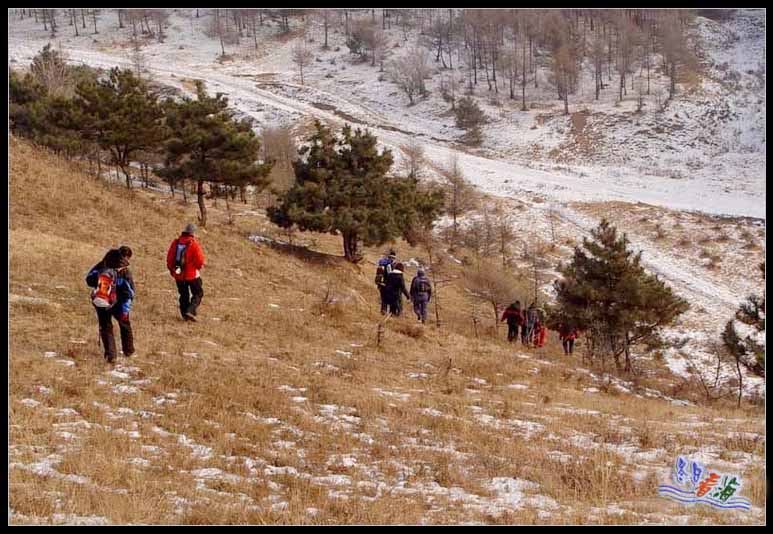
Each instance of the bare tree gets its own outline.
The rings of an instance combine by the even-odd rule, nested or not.
[[[322,8],[317,11],[318,17],[322,22],[324,33],[324,42],[322,47],[324,51],[329,48],[328,39],[331,11],[329,8]]]
[[[213,16],[206,33],[209,37],[217,37],[221,45],[222,56],[226,56],[225,44],[234,44],[237,38],[236,33],[229,23],[227,15],[224,10],[214,9]]]
[[[141,79],[146,66],[146,61],[144,53],[142,51],[142,45],[140,39],[132,36],[131,41],[132,48],[130,55],[131,61],[137,77]]]
[[[304,85],[304,80],[303,73],[304,67],[311,63],[314,57],[313,52],[308,47],[304,39],[299,39],[292,48],[292,61],[295,63],[299,70],[301,81],[301,85]]]
[[[487,262],[481,262],[476,268],[465,271],[464,280],[464,287],[475,297],[491,305],[493,313],[494,329],[495,335],[498,331],[500,311],[504,304],[512,302],[518,293],[518,289],[513,282],[512,277],[502,270]]]
[[[34,58],[30,68],[30,72],[35,80],[45,89],[48,95],[56,97],[68,95],[72,90],[74,83],[71,70],[67,64],[67,58],[61,47],[56,50],[52,49],[50,45],[46,45]]]
[[[591,39],[590,46],[590,55],[594,69],[595,95],[595,99],[599,101],[600,91],[604,89],[603,74],[604,60],[606,56],[605,47],[606,40],[600,31],[595,33]]]
[[[498,251],[502,258],[502,267],[507,268],[509,261],[509,254],[510,248],[516,237],[516,233],[514,225],[514,219],[502,201],[497,201],[492,212],[492,223],[497,247]]]
[[[97,22],[100,14],[101,10],[96,8],[90,8],[89,12],[92,18],[92,20],[94,27],[94,34],[98,34]]]
[[[452,154],[446,165],[438,168],[439,173],[448,193],[446,196],[446,212],[451,216],[453,221],[451,243],[451,248],[455,247],[458,241],[459,233],[459,217],[470,210],[474,208],[478,200],[478,196],[476,191],[472,185],[465,177],[459,164],[458,157],[456,154]]]
[[[569,115],[568,100],[568,96],[574,89],[578,73],[578,65],[577,58],[569,45],[564,44],[559,47],[553,58],[552,64],[552,68],[554,79],[558,92],[564,103],[564,114]]]
[[[386,56],[389,44],[389,41],[385,32],[381,29],[375,28],[372,34],[372,39],[370,43],[370,48],[372,52],[372,61],[371,66],[375,66],[377,60],[379,63],[379,70],[384,71],[384,59]]]
[[[427,55],[426,51],[419,47],[414,47],[403,57],[393,60],[387,68],[387,72],[391,80],[401,88],[405,92],[409,99],[410,105],[415,104],[414,96],[426,94],[425,80],[429,75],[429,68],[427,62]]]
[[[164,9],[150,9],[146,10],[149,17],[152,20],[156,27],[156,31],[157,37],[159,43],[163,42],[164,37],[163,29],[168,23],[169,16],[168,12]]]
[[[669,99],[674,97],[676,90],[676,84],[678,67],[691,64],[694,59],[688,47],[685,32],[685,25],[680,11],[668,11],[662,18],[660,22],[660,37],[662,52],[670,81],[669,90]]]
[[[415,179],[420,179],[424,174],[427,162],[424,152],[423,145],[417,143],[415,144],[401,144],[399,147],[401,154],[401,167],[406,176]]]
[[[266,205],[270,205],[271,195],[278,195],[288,190],[294,182],[295,178],[292,162],[298,155],[296,143],[290,128],[279,126],[275,127],[264,127],[261,132],[261,141],[262,160],[273,163],[269,176],[271,186],[265,190],[266,198]],[[256,189],[256,204],[259,200],[260,190]]]

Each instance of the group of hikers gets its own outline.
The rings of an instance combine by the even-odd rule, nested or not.
[[[129,269],[129,261],[133,254],[131,248],[125,245],[109,250],[101,261],[91,268],[86,277],[86,284],[92,288],[91,299],[97,315],[100,335],[104,350],[104,358],[111,363],[115,361],[117,354],[112,321],[116,319],[120,332],[122,353],[126,357],[132,356],[135,352],[130,316],[132,304],[135,299],[136,289],[132,275]],[[172,241],[167,253],[167,268],[170,274],[175,280],[179,295],[179,309],[183,320],[195,322],[198,308],[203,299],[203,286],[200,272],[205,260],[202,248],[195,235],[197,229],[194,224],[187,224],[180,236]]]
[[[411,282],[410,291],[406,289],[404,277],[404,264],[397,260],[395,249],[390,249],[386,255],[378,261],[375,282],[380,292],[381,304],[381,313],[400,316],[402,312],[402,295],[411,301],[418,321],[422,323],[426,322],[428,306],[432,296],[432,284],[421,267]],[[520,301],[515,301],[504,310],[501,321],[508,321],[508,341],[512,342],[520,337],[523,345],[538,348],[544,346],[547,333],[544,310],[532,302],[528,308],[522,309]],[[579,334],[577,329],[561,323],[558,328],[559,335],[565,355],[573,354],[574,343]]]
[[[380,293],[381,305],[381,313],[400,316],[402,312],[402,295],[405,295],[407,299],[413,303],[413,308],[419,322],[426,323],[428,307],[432,294],[432,285],[423,269],[419,269],[416,276],[411,281],[410,292],[406,287],[404,277],[404,264],[397,260],[395,250],[390,250],[387,255],[378,262],[375,281]]]
[[[86,284],[92,288],[91,299],[97,315],[100,336],[104,349],[104,358],[111,363],[116,359],[117,354],[112,320],[116,319],[120,332],[122,353],[126,357],[132,356],[135,352],[130,316],[131,309],[136,293],[136,286],[129,268],[132,251],[130,247],[123,245],[118,248],[109,250],[101,261],[92,267],[86,277]],[[168,271],[175,281],[179,296],[179,310],[183,320],[197,322],[197,310],[204,296],[201,272],[205,260],[203,250],[195,235],[197,229],[194,224],[188,224],[177,238],[172,241],[168,249],[166,262]],[[404,280],[405,265],[397,259],[396,253],[392,248],[378,263],[375,280],[381,299],[381,313],[400,316],[402,312],[402,295],[411,303],[418,322],[426,323],[429,303],[432,297],[432,285],[424,270],[420,268],[411,282],[409,291]],[[508,321],[508,341],[512,342],[520,337],[522,344],[540,348],[545,344],[546,332],[544,311],[533,303],[526,309],[522,309],[520,302],[516,301],[505,309],[500,321]],[[559,325],[559,332],[565,354],[572,354],[574,342],[578,335],[577,329]]]
[[[512,342],[518,339],[520,329],[520,337],[522,345],[538,348],[544,346],[547,333],[546,319],[544,310],[536,305],[533,301],[528,308],[522,309],[520,301],[516,301],[508,306],[504,311],[500,320],[508,323],[508,341]],[[558,331],[565,355],[573,354],[574,343],[579,334],[579,330],[567,324],[561,323],[558,327]]]

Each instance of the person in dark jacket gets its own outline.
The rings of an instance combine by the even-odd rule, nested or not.
[[[428,305],[431,299],[432,291],[432,286],[430,281],[423,270],[419,269],[416,275],[411,282],[410,297],[413,303],[414,311],[417,315],[417,319],[423,323],[426,323]]]
[[[539,314],[535,302],[532,302],[525,313],[525,328],[522,332],[522,341],[524,345],[536,344],[536,336],[539,323]]]
[[[578,336],[578,330],[570,325],[562,323],[558,328],[560,340],[561,340],[565,355],[572,355],[574,346],[575,340]]]
[[[501,321],[507,321],[508,327],[508,341],[511,342],[515,339],[517,340],[519,327],[523,328],[524,320],[523,312],[521,309],[520,301],[517,301],[506,308],[501,317]]]
[[[390,273],[385,276],[386,282],[384,289],[384,296],[387,306],[387,311],[393,315],[400,316],[402,309],[402,295],[404,294],[409,301],[411,298],[406,287],[403,275],[403,263],[396,263]]]
[[[381,310],[382,315],[387,313],[387,303],[384,295],[384,291],[386,284],[386,276],[391,272],[392,268],[396,261],[396,253],[394,249],[390,249],[387,255],[380,259],[377,265],[377,269],[375,278],[375,282],[380,294]]]
[[[86,282],[89,287],[96,288],[100,272],[106,269],[113,269],[117,272],[116,289],[116,302],[109,308],[101,308],[94,305],[98,320],[100,337],[104,348],[104,358],[111,363],[115,360],[117,354],[112,322],[114,318],[118,323],[120,332],[122,351],[125,357],[132,356],[135,352],[133,340],[133,333],[130,321],[130,311],[136,292],[132,275],[128,267],[132,252],[131,248],[127,246],[122,246],[117,249],[112,249],[108,251],[102,260],[90,269],[86,277]]]
[[[203,267],[205,258],[201,247],[194,235],[197,229],[194,224],[188,224],[178,238],[172,241],[167,254],[167,268],[175,280],[179,295],[179,308],[183,319],[189,321],[196,321],[197,308],[201,304],[203,296],[203,286],[199,269]]]

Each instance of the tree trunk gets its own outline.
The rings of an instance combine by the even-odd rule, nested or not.
[[[94,34],[98,34],[97,23],[97,13],[96,8],[92,8],[92,17],[94,25]]]
[[[204,181],[199,178],[197,186],[197,199],[199,207],[200,213],[200,224],[202,227],[206,227],[207,217],[205,201],[204,196]]]
[[[355,263],[359,261],[358,240],[358,236],[356,232],[346,231],[342,233],[345,258],[350,262]]]
[[[131,175],[128,171],[128,170],[124,165],[120,164],[119,165],[119,166],[124,174],[125,176],[127,187],[129,189],[131,189]]]
[[[627,331],[624,336],[624,342],[625,364],[625,372],[631,372],[632,368],[630,356],[630,341],[629,334]]]
[[[123,22],[123,18],[122,13],[123,15],[123,9],[118,9],[118,15],[119,25],[119,29],[123,29],[124,27]]]

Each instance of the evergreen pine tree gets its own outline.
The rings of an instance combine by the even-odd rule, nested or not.
[[[583,248],[576,247],[571,264],[558,266],[563,279],[556,282],[557,304],[550,322],[552,326],[563,321],[586,331],[593,339],[596,346],[605,345],[619,367],[619,357],[625,354],[625,371],[632,371],[630,349],[636,343],[645,341],[663,327],[669,325],[688,308],[688,304],[676,295],[658,277],[647,273],[641,265],[641,254],[628,249],[629,242],[625,235],[618,236],[616,229],[603,219],[599,226],[591,231],[592,239],[583,239]]]
[[[346,124],[339,139],[317,120],[315,133],[308,139],[308,143],[299,150],[300,158],[293,162],[296,179],[295,183],[280,199],[280,205],[268,208],[267,212],[272,222],[284,228],[296,225],[303,231],[307,230],[342,234],[345,259],[355,263],[361,259],[360,244],[369,246],[382,244],[399,236],[415,238],[417,225],[428,225],[439,213],[443,198],[437,190],[420,188],[417,181],[388,175],[393,162],[390,150],[378,151],[376,137],[359,129],[354,131]]]
[[[196,183],[201,226],[206,226],[207,216],[204,198],[204,183],[221,184],[231,187],[241,188],[249,185],[262,189],[267,185],[271,164],[259,162],[260,143],[248,120],[236,120],[228,105],[228,99],[219,93],[213,97],[207,95],[204,85],[200,80],[197,84],[197,98],[193,100],[186,98],[179,102],[168,102],[166,109],[167,125],[173,134],[166,145],[166,159],[164,168],[157,173],[173,183],[181,179],[191,179]]]
[[[133,155],[140,151],[151,151],[160,147],[169,135],[163,121],[164,115],[156,94],[148,89],[146,85],[129,70],[121,70],[113,68],[107,79],[92,83],[82,83],[77,87],[75,100],[78,111],[79,128],[87,138],[94,140],[102,149],[109,152],[113,163],[121,169],[126,179],[127,187],[131,187],[131,177],[129,170]]]
[[[765,377],[765,344],[759,341],[760,335],[752,335],[755,330],[759,333],[765,333],[765,298],[757,295],[750,295],[745,302],[740,305],[735,315],[735,319],[739,322],[747,325],[746,329],[752,328],[751,333],[744,336],[738,333],[738,327],[733,320],[728,321],[722,334],[722,340],[728,350],[735,360],[737,364],[741,364],[758,376]],[[764,281],[765,273],[765,261],[759,265]]]

